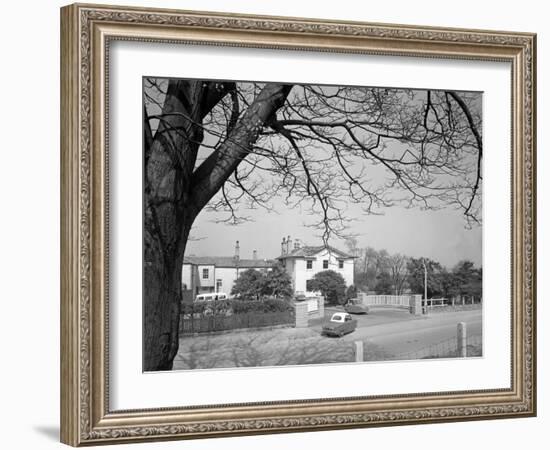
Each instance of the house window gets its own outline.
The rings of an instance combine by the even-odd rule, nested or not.
[[[344,267],[344,262],[343,260],[339,260],[338,263],[338,265],[339,269],[343,269]]]
[[[328,269],[329,265],[329,261],[327,260],[323,260],[323,269]]]
[[[217,279],[216,282],[216,292],[220,292],[222,288],[222,279]]]
[[[202,271],[202,278],[204,279],[208,279],[209,277],[209,269],[207,268],[203,268]]]
[[[313,264],[313,260],[307,260],[306,263],[306,269],[310,270],[311,268],[312,270]]]

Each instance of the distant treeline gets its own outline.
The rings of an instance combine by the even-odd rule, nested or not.
[[[473,262],[468,260],[459,261],[453,268],[449,269],[438,262],[429,258],[415,258],[400,254],[391,254],[384,249],[378,250],[371,247],[359,248],[355,239],[350,239],[347,243],[348,251],[356,257],[354,278],[356,289],[367,292],[373,292],[377,294],[400,295],[410,292],[420,294],[424,294],[424,264],[427,271],[427,293],[429,298],[443,297],[449,298],[463,295],[478,298],[482,297],[482,269],[475,266]]]

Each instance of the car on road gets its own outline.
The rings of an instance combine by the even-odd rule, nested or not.
[[[348,302],[344,305],[344,309],[347,313],[352,314],[368,314],[369,310],[368,306],[364,305],[359,299],[355,298],[353,299],[348,300]]]
[[[353,332],[357,326],[357,320],[353,319],[349,313],[334,313],[331,318],[330,321],[324,324],[320,334],[341,337],[346,334]]]

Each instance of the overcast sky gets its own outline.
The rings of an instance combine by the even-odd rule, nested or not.
[[[361,215],[361,211],[355,206],[358,218],[349,230],[357,235],[359,247],[372,247],[378,250],[385,249],[391,253],[400,253],[414,257],[429,257],[450,268],[461,260],[468,259],[481,267],[482,257],[482,233],[480,225],[467,230],[461,212],[449,209],[434,211],[424,211],[396,206],[386,209],[384,215]],[[188,243],[186,255],[229,256],[234,254],[235,241],[240,240],[240,258],[251,258],[253,250],[257,250],[259,258],[273,258],[280,255],[280,244],[283,237],[290,235],[293,240],[297,238],[308,245],[322,245],[321,239],[315,236],[317,232],[304,224],[309,221],[309,217],[298,210],[287,210],[283,208],[278,214],[259,210],[252,211],[249,215],[254,214],[255,220],[234,226],[213,222],[217,215],[213,213],[204,212],[197,218],[192,231],[193,240]],[[346,251],[345,242],[336,239],[330,242],[336,247]]]

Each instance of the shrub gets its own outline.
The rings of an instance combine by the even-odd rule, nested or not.
[[[235,282],[231,292],[232,295],[238,295],[245,299],[258,299],[262,293],[264,284],[264,276],[261,272],[254,269],[248,269],[241,273]]]
[[[231,293],[240,297],[245,300],[258,300],[266,296],[280,298],[289,299],[292,295],[292,284],[290,276],[282,266],[279,264],[274,266],[271,270],[264,273],[254,269],[250,269],[246,270],[240,274],[233,287]]]
[[[352,285],[348,287],[346,291],[346,299],[350,299],[358,297],[357,296],[357,289],[355,285]]]
[[[345,297],[346,287],[344,278],[338,272],[331,270],[326,270],[317,273],[309,282],[308,290],[320,291],[325,298],[328,304],[341,304],[345,302]]]
[[[293,309],[293,305],[289,301],[283,300],[276,298],[266,298],[261,301],[264,307],[264,311],[269,312],[280,312],[289,310]]]
[[[234,314],[244,314],[252,312],[281,312],[293,309],[292,304],[288,301],[272,297],[264,297],[258,300],[240,300],[236,299],[213,302],[201,302],[184,305],[182,312],[184,314],[197,314],[224,315],[230,312]]]
[[[279,264],[274,266],[271,271],[268,271],[264,278],[262,293],[267,296],[282,298],[288,299],[292,297],[293,291],[291,278],[282,265]]]

